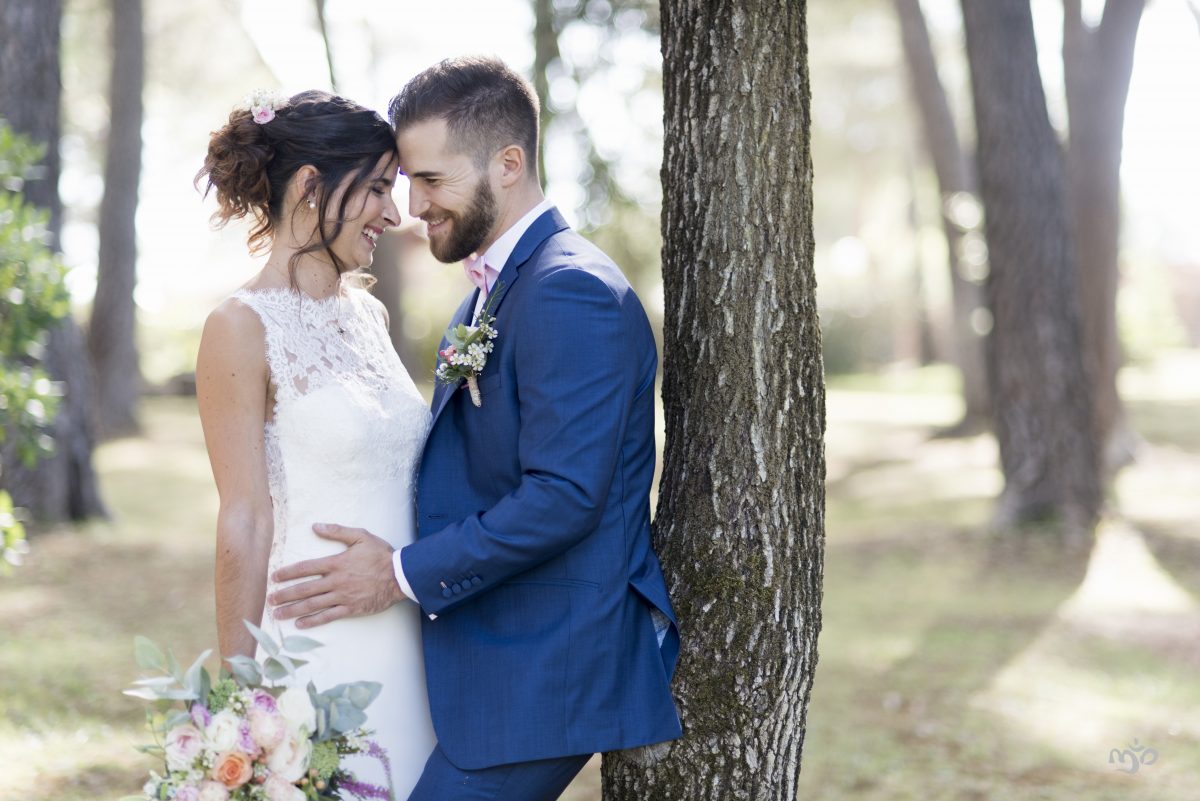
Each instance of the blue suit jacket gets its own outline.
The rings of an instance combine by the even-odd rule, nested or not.
[[[423,621],[424,652],[433,722],[442,750],[455,765],[465,769],[627,748],[676,738],[682,734],[669,686],[680,643],[659,563],[651,547],[649,495],[655,463],[654,416],[656,348],[643,308],[622,273],[604,254],[570,229],[556,209],[540,216],[525,233],[499,275],[492,304],[499,336],[478,381],[483,405],[476,409],[462,385],[438,386],[433,399],[433,422],[418,481],[418,540],[401,551],[402,567],[422,609],[438,618]],[[649,608],[665,613],[672,624],[660,649]],[[474,294],[461,305],[453,322],[470,321]]]

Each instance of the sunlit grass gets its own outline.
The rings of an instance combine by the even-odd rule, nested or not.
[[[1196,407],[1200,391],[1149,366],[1124,376],[1134,422],[1153,421],[1137,463],[1120,475],[1113,497],[1119,514],[1105,523],[1093,554],[1063,555],[1033,540],[1000,547],[982,530],[1001,480],[991,437],[932,438],[961,412],[943,370],[838,378],[829,392],[827,561],[821,654],[808,721],[799,798],[816,800],[1007,799],[1191,801],[1200,771],[1200,557],[1200,492],[1200,416],[1173,412]],[[119,694],[134,674],[132,635],[143,632],[189,657],[212,645],[212,531],[216,501],[192,402],[158,397],[146,404],[146,435],[106,444],[97,459],[113,521],[38,535],[27,565],[0,587],[0,756],[2,801],[75,801],[111,799],[136,790],[151,763],[132,749],[145,739],[141,705]],[[1128,776],[1107,762],[1111,749],[1126,748],[1134,739],[1159,751],[1158,762]],[[598,765],[593,762],[570,790],[569,801],[599,799]]]

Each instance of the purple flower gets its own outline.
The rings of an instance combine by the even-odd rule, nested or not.
[[[211,713],[203,704],[193,704],[190,709],[191,718],[196,727],[202,731],[208,726],[212,719]]]
[[[174,797],[174,801],[199,801],[200,797],[200,791],[196,786],[189,784],[185,784],[177,787]]]
[[[269,693],[260,689],[253,690],[252,703],[253,707],[257,709],[261,709],[268,712],[275,712],[277,709],[276,699]]]
[[[237,746],[239,750],[251,756],[256,756],[262,751],[252,735],[250,724],[246,722],[242,722],[239,726],[238,731],[238,741]]]

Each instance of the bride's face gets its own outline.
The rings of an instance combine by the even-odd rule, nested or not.
[[[347,270],[366,267],[371,264],[379,236],[387,229],[400,224],[400,214],[392,196],[398,165],[394,156],[384,155],[376,165],[374,170],[362,185],[352,189],[350,185],[353,176],[347,176],[331,197],[328,206],[330,218],[326,223],[326,230],[332,230],[336,224],[336,216],[343,196],[348,190],[353,192],[346,205],[346,217],[341,230],[329,248],[341,261]]]

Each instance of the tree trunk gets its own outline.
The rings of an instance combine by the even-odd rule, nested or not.
[[[1080,0],[1065,0],[1063,59],[1069,122],[1067,170],[1074,239],[1078,255],[1085,357],[1092,376],[1095,423],[1105,465],[1109,473],[1132,460],[1133,438],[1117,391],[1117,374],[1122,357],[1117,326],[1117,296],[1119,280],[1120,170],[1125,105],[1131,76],[1135,42],[1145,0],[1107,0],[1099,27],[1091,28],[1083,22]]]
[[[0,5],[0,110],[15,131],[22,133],[47,147],[42,178],[26,182],[24,193],[29,202],[50,210],[51,245],[57,249],[63,213],[57,190],[60,163],[57,149],[60,125],[61,76],[59,59],[62,0],[5,0]],[[80,519],[104,514],[91,461],[93,437],[89,411],[91,377],[82,332],[70,316],[49,332],[42,364],[51,378],[61,383],[64,395],[50,433],[55,442],[55,455],[44,457],[32,471],[6,458],[3,473],[16,505],[26,507],[40,520]]]
[[[1049,122],[1037,60],[1029,0],[963,0],[962,4],[975,107],[980,178],[990,262],[986,291],[995,322],[987,351],[994,423],[1006,483],[996,519],[1001,527],[1040,520],[1059,524],[1070,538],[1090,537],[1100,502],[1099,473],[1090,388],[1083,358],[1076,260],[1066,206],[1066,180],[1063,154]]]
[[[539,178],[544,189],[548,178],[545,165],[546,135],[556,115],[549,101],[549,85],[548,70],[551,64],[560,58],[558,43],[558,33],[553,0],[533,0],[534,22],[534,59],[532,81],[540,103],[538,163]]]
[[[112,66],[110,86],[111,121],[108,138],[103,199],[100,204],[98,278],[87,340],[96,381],[96,419],[99,435],[109,437],[134,433],[138,430],[137,407],[142,386],[136,337],[136,307],[134,299],[137,254],[136,215],[141,166],[144,70],[143,0],[112,0]]]
[[[331,91],[336,94],[339,90],[332,49],[327,22],[326,7],[326,0],[315,0],[315,9],[319,32],[324,46]]]
[[[610,801],[792,800],[795,796],[819,634],[824,532],[824,389],[813,270],[811,124],[804,0],[662,0],[665,136],[663,176],[664,402],[667,441],[654,537],[681,622],[684,643],[674,683],[685,733],[654,766],[642,767],[620,755],[605,756],[604,797]]]
[[[961,375],[965,417],[954,429],[968,433],[986,427],[989,414],[989,393],[984,356],[984,339],[976,330],[972,317],[985,305],[982,284],[970,276],[960,256],[966,229],[955,209],[965,195],[974,196],[977,192],[975,177],[960,140],[946,94],[938,74],[935,57],[919,0],[893,0],[899,20],[903,49],[928,151],[932,160],[941,198],[940,211],[947,247],[952,293],[954,362]]]

